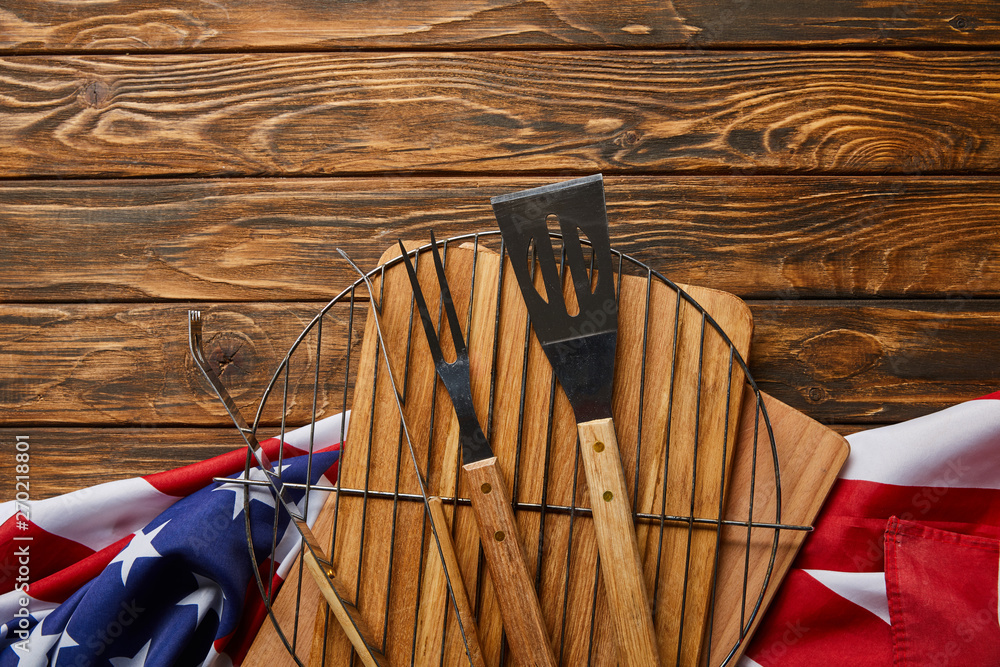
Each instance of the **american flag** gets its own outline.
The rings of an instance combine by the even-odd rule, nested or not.
[[[252,487],[249,506],[255,559],[251,562],[247,539],[243,484],[212,482],[215,477],[242,477],[245,473],[245,449],[196,464],[149,476],[113,482],[28,504],[27,517],[13,500],[0,506],[0,622],[0,666],[109,666],[239,665],[267,613],[252,569],[256,567],[263,581],[279,586],[299,552],[300,535],[279,503],[278,532],[274,536],[275,498],[268,488]],[[346,420],[335,416],[286,434],[282,454],[282,479],[303,484],[309,472],[313,483],[329,486],[336,477],[341,435],[346,431]],[[307,522],[313,524],[327,493],[315,490],[308,495]],[[278,461],[279,440],[273,439],[261,443],[272,461]],[[290,494],[301,511],[307,510],[304,490]],[[251,469],[251,478],[264,479],[260,469]],[[307,465],[311,446],[312,466]]]
[[[739,667],[828,666],[889,667],[927,665],[954,667],[1000,665],[1000,392],[916,420],[850,435],[852,451],[827,504]],[[243,475],[243,450],[177,470],[102,485],[31,504],[29,521],[18,516],[13,501],[0,506],[0,596],[0,666],[13,665],[239,665],[265,615],[248,556],[241,486],[211,482],[213,477]],[[263,579],[280,583],[298,552],[298,535],[282,514],[274,561],[270,561],[274,497],[262,490],[253,492],[250,504],[257,566]],[[338,417],[317,422],[312,482],[326,484],[335,477],[342,423]],[[305,481],[309,428],[285,434],[283,477]],[[29,593],[15,590],[25,544],[29,555]],[[323,494],[315,491],[309,501],[310,524],[321,507]],[[277,459],[278,440],[264,442],[269,457]],[[27,650],[17,650],[25,636]]]
[[[739,667],[813,666],[843,667],[983,667],[1000,665],[1000,617],[997,612],[1000,560],[1000,392],[917,419],[848,436],[852,452],[812,532]]]

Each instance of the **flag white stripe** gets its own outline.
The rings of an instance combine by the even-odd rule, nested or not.
[[[832,571],[828,570],[802,570],[823,585],[838,595],[867,610],[887,623],[891,624],[889,612],[885,577],[883,572],[865,572],[861,573]]]
[[[40,501],[30,502],[30,520],[45,531],[79,543],[97,552],[124,537],[137,531],[179,499],[160,491],[142,478],[131,478],[101,484]],[[343,423],[340,414],[317,421],[313,437],[316,449],[322,449],[339,442],[342,431],[346,433],[347,423]],[[310,426],[304,426],[287,433],[285,440],[294,447],[307,452],[310,439]],[[0,523],[9,519],[18,509],[13,501],[0,505]],[[311,502],[318,509],[323,502]]]
[[[1000,400],[986,399],[966,402],[936,413],[901,423],[850,435],[851,453],[839,478],[903,486],[993,489],[1000,489],[1000,409]]]

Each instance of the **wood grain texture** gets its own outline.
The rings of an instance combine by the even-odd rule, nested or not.
[[[823,423],[884,424],[919,416],[993,391],[1000,382],[1000,373],[992,360],[1000,357],[1000,301],[957,298],[937,300],[855,302],[798,300],[749,302],[756,324],[750,371],[765,391]],[[158,304],[75,304],[43,306],[0,305],[0,426],[77,425],[142,427],[195,425],[229,427],[228,416],[188,357],[185,328],[186,306]],[[208,304],[202,307],[213,363],[227,365],[221,377],[242,409],[253,415],[263,390],[290,344],[321,305],[305,303]],[[340,411],[345,351],[333,329],[327,329],[321,361],[324,377],[317,414],[325,417]],[[311,413],[313,357],[297,353],[290,384],[289,425],[305,423]],[[262,424],[274,428],[280,411],[280,394],[269,401]],[[357,364],[358,344],[352,346],[352,364]]]
[[[497,52],[250,55],[12,57],[0,61],[7,111],[0,137],[0,176],[274,175],[483,172],[609,173],[758,171],[816,173],[946,173],[996,170],[1000,148],[1000,63],[989,53],[959,52],[687,52]]]
[[[471,667],[486,667],[478,637],[477,623],[451,538],[451,528],[444,511],[444,504],[439,496],[428,498],[431,520],[440,539],[440,546],[443,565],[451,582],[456,612],[461,620],[462,627],[468,646],[468,661]],[[440,655],[440,651],[423,651],[422,655],[429,656]]]
[[[232,425],[220,402],[189,356],[184,306],[142,305],[128,307],[82,304],[66,306],[10,306],[0,310],[0,404],[3,408],[5,424],[103,424],[109,426],[149,425]],[[292,343],[318,311],[321,305],[299,303],[231,307],[219,304],[204,310],[206,356],[242,411],[251,417],[256,411],[264,390]],[[326,317],[326,333],[319,351],[320,383],[317,399],[317,417],[343,411],[342,391],[349,348],[346,321],[338,321],[336,312]],[[288,427],[302,425],[312,418],[317,337],[310,333],[293,359],[289,374]],[[267,404],[263,424],[281,424],[281,382],[275,397]]]
[[[255,49],[439,48],[612,46],[630,48],[661,46],[711,47],[737,45],[827,46],[832,45],[997,45],[1000,14],[994,4],[984,0],[965,2],[959,7],[942,0],[884,3],[844,0],[803,5],[792,0],[774,0],[753,3],[741,0],[723,5],[707,0],[642,1],[608,7],[594,0],[496,1],[461,2],[440,0],[418,6],[351,4],[334,6],[313,0],[291,0],[265,5],[247,2],[205,3],[183,0],[166,7],[148,0],[66,6],[34,0],[9,5],[2,14],[6,29],[0,41],[0,51],[103,50],[131,52],[198,49],[251,51]]]
[[[636,540],[636,533],[613,421],[609,418],[577,424],[580,440],[580,456],[586,476],[599,553],[605,566],[602,571],[607,604],[615,631],[618,663],[627,667],[651,667],[660,665],[660,656],[652,616],[652,607],[643,576],[643,568]]]
[[[503,620],[503,627],[516,664],[542,667],[557,664],[533,582],[533,573],[529,572],[517,525],[507,490],[507,485],[495,456],[463,466],[469,481],[470,498],[477,518],[480,540]]]
[[[390,663],[384,654],[378,648],[379,644],[371,628],[355,605],[347,601],[351,599],[351,592],[331,567],[325,551],[303,521],[299,521],[299,528],[303,536],[302,563],[315,582],[326,602],[330,613],[335,619],[355,650],[355,654],[360,662],[366,667],[389,667]]]
[[[774,545],[774,532],[758,526],[749,530],[743,527],[727,526],[722,529],[717,583],[712,607],[713,617],[702,649],[702,665],[719,666],[741,638],[757,627],[806,537],[806,532],[784,530],[780,533],[771,576],[762,592]],[[771,425],[781,484],[781,523],[795,525],[813,525],[819,511],[849,453],[849,446],[841,436],[767,395],[762,393],[762,401]],[[775,487],[775,469],[766,426],[758,411],[753,393],[746,391],[725,515],[728,520],[766,522],[778,519]],[[750,624],[759,597],[761,610]],[[744,642],[736,656],[741,655],[749,642]],[[746,599],[743,587],[744,576],[748,582]],[[748,633],[741,632],[741,624],[747,624]],[[758,446],[756,460],[754,456],[754,441]],[[750,485],[753,472],[755,483]]]
[[[540,185],[552,179],[517,177],[436,178],[388,177],[348,179],[309,179],[23,182],[0,183],[0,231],[8,251],[0,265],[0,300],[24,302],[219,300],[226,301],[327,300],[357,277],[332,251],[333,243],[345,249],[362,266],[374,266],[384,247],[397,238],[426,239],[431,228],[440,237],[496,228],[489,196]],[[677,281],[729,291],[744,298],[994,297],[1000,295],[1000,179],[913,177],[611,177],[604,178],[613,245]]]
[[[989,360],[1000,358],[1000,315],[995,301],[956,298],[936,301],[895,301],[866,304],[851,302],[774,302],[751,304],[756,324],[751,370],[761,389],[821,422],[837,422],[840,415],[851,414],[850,422],[881,423],[910,419],[965,400],[991,393],[1000,385],[1000,368]]]
[[[247,451],[241,438],[234,428],[162,428],[137,424],[129,428],[76,428],[42,427],[0,428],[0,450],[10,463],[0,463],[0,498],[12,499],[15,493],[14,458],[16,435],[28,436],[31,448],[31,499],[38,500],[119,479],[150,474],[185,465],[237,450]]]
[[[727,345],[697,310],[664,285],[654,284],[648,295],[648,322],[652,323],[649,336],[640,335],[647,324],[645,282],[623,283],[619,334],[620,344],[644,350],[645,366],[635,365],[625,373],[616,373],[616,402],[644,405],[640,420],[618,421],[618,434],[659,449],[657,456],[635,472],[647,483],[640,485],[634,510],[654,515],[664,513],[679,516],[719,517],[734,452],[745,376]],[[662,582],[652,597],[663,665],[696,663],[701,639],[708,620],[716,550],[715,534],[696,526],[669,523],[658,530],[655,526],[639,525],[637,532],[644,557],[646,582]],[[754,326],[748,306],[730,294],[697,286],[681,285],[729,336],[737,354],[747,358]],[[673,367],[668,373],[659,359],[672,358]],[[637,389],[639,378],[645,378],[645,391]]]

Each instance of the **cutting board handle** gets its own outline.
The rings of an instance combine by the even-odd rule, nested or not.
[[[605,589],[618,643],[619,663],[626,667],[652,667],[660,664],[650,603],[643,579],[643,573],[613,419],[607,418],[578,424],[579,443],[589,491]]]

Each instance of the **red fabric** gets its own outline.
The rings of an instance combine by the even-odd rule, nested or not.
[[[884,534],[887,520],[894,515],[906,520],[916,520],[943,530],[978,535],[1000,539],[1000,490],[973,488],[899,486],[859,480],[837,480],[813,532],[806,541],[795,565],[803,569],[822,569],[857,572],[883,572]]]
[[[749,647],[741,667],[797,667],[801,665],[922,666],[1000,666],[1000,622],[997,617],[998,572],[1000,560],[1000,392],[918,419],[906,426],[875,429],[849,437],[853,452],[817,521]]]
[[[50,575],[30,584],[29,591],[33,597],[42,600],[59,603],[63,602],[79,588],[81,584],[94,578],[106,567],[134,537],[129,535],[97,552],[93,553],[79,561],[73,563]]]
[[[28,526],[25,530],[17,529],[16,524],[25,522],[22,514],[15,514],[0,526],[0,587],[0,594],[12,591],[17,583],[19,564],[18,550],[24,546],[30,545],[31,591],[33,595],[37,586],[34,582],[63,570],[67,562],[78,563],[95,553],[93,550],[72,540],[48,532],[28,520]],[[24,540],[14,538],[31,538]]]
[[[803,571],[794,569],[789,574],[773,602],[773,607],[781,609],[781,623],[765,623],[755,635],[748,652],[762,667],[773,667],[789,665],[827,667],[871,667],[889,665],[891,660],[889,627],[878,617],[838,595]]]
[[[202,488],[215,477],[225,477],[245,466],[247,452],[245,448],[225,453],[206,460],[163,472],[147,475],[143,478],[158,490],[169,495],[180,497],[189,495]],[[266,455],[273,461],[277,461],[279,439],[271,438],[260,443]],[[286,444],[283,448],[284,456],[293,456],[300,453]]]
[[[1000,620],[998,616],[998,567],[1000,563],[1000,543],[995,539],[965,535],[941,530],[892,517],[885,534],[887,590],[892,627],[893,667],[920,667],[931,665],[938,667],[981,667],[1000,664]]]

